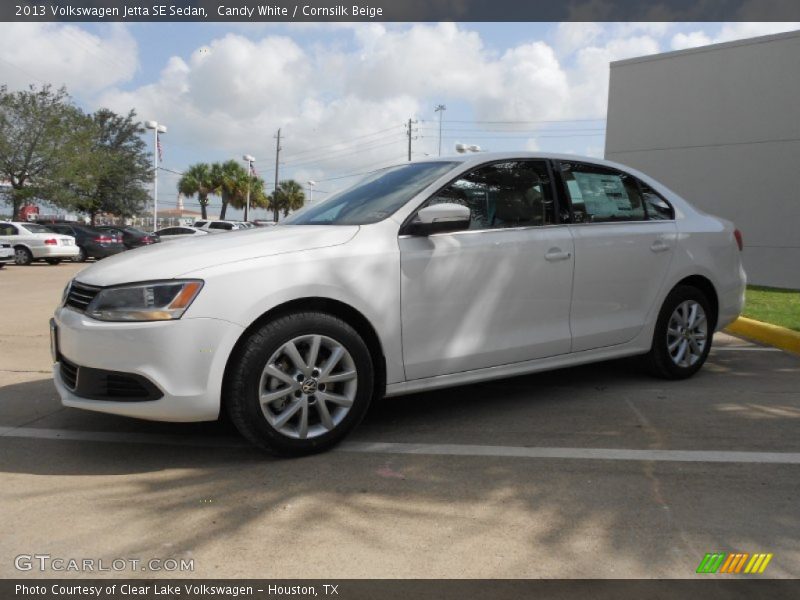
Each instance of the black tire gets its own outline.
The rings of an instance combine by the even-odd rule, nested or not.
[[[33,261],[33,256],[30,250],[23,246],[19,246],[15,248],[15,263],[18,265],[25,266],[30,265]]]
[[[79,248],[79,254],[72,258],[73,263],[74,262],[84,262],[87,260],[88,256],[84,248],[80,247]]]
[[[61,263],[61,259],[54,259],[50,258],[52,259],[46,259],[46,262],[51,265],[58,265]]]
[[[370,353],[364,341],[354,329],[341,319],[325,313],[308,311],[288,314],[267,323],[256,329],[241,341],[230,360],[223,387],[223,401],[231,421],[243,436],[261,449],[278,456],[301,456],[325,451],[337,444],[361,422],[370,404],[374,391],[374,367]],[[315,437],[300,439],[286,435],[271,425],[262,411],[260,403],[260,388],[262,374],[271,356],[289,341],[304,335],[321,335],[334,340],[350,354],[356,370],[356,390],[352,405],[342,419],[333,429]]]
[[[714,329],[716,322],[716,316],[706,295],[700,289],[687,285],[679,285],[672,290],[665,300],[660,311],[656,325],[650,352],[643,357],[645,366],[651,374],[657,377],[673,380],[685,379],[692,376],[700,370],[707,359],[713,340]],[[693,301],[701,306],[706,316],[705,344],[696,361],[689,365],[678,365],[671,355],[668,345],[668,328],[670,320],[677,308],[686,301]]]

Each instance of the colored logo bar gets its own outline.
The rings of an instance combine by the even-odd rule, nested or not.
[[[754,554],[744,553],[707,553],[697,568],[696,573],[707,574],[719,573],[724,574],[760,574],[764,572],[767,566],[773,557],[773,553],[758,553]]]

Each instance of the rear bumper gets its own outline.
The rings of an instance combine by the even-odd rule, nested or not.
[[[34,248],[31,249],[34,259],[61,258],[71,258],[75,257],[79,254],[79,250],[78,246],[46,246],[42,247]]]
[[[741,315],[744,307],[747,277],[743,267],[739,264],[739,276],[732,282],[730,286],[719,291],[719,302],[718,319],[716,329],[721,330],[734,321]]]
[[[92,399],[80,396],[69,388],[62,377],[60,363],[55,363],[53,373],[56,388],[65,406],[151,420],[183,422],[215,420],[219,416],[222,380],[227,360],[244,328],[229,322],[211,318],[142,323],[113,323],[94,320],[73,309],[61,307],[57,310],[54,318],[58,331],[58,351],[68,362],[91,369],[140,375],[161,391],[161,397],[144,401]]]
[[[126,250],[125,246],[121,244],[106,246],[95,244],[88,244],[83,246],[87,256],[95,258],[105,258],[122,252]]]

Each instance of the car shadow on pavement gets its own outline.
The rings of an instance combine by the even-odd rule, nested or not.
[[[1,401],[45,397],[48,403],[25,427],[154,434],[199,439],[198,445],[138,444],[0,437],[0,477],[13,482],[4,486],[4,510],[10,523],[31,513],[48,523],[70,523],[61,530],[25,531],[27,538],[71,545],[74,551],[113,556],[146,556],[163,551],[167,539],[170,554],[196,556],[205,576],[259,576],[280,571],[285,576],[309,576],[308,565],[319,565],[310,576],[418,576],[423,561],[426,576],[615,576],[614,565],[628,576],[689,577],[706,551],[777,551],[773,573],[799,576],[798,562],[786,560],[800,535],[796,465],[767,465],[522,459],[335,452],[294,460],[272,459],[242,444],[228,423],[186,424],[150,423],[53,407],[51,381],[44,379],[0,388]],[[628,361],[618,361],[384,400],[375,405],[353,440],[501,445],[662,448],[691,439],[703,450],[721,442],[706,417],[731,428],[728,437],[764,436],[775,443],[797,431],[798,422],[792,415],[759,422],[763,430],[754,433],[752,417],[745,412],[717,410],[719,402],[736,403],[733,391],[720,400],[707,395],[745,367],[740,357],[726,355],[690,382],[660,382],[638,373]],[[798,381],[798,362],[773,355],[751,377],[767,377],[779,387]],[[798,405],[797,395],[778,393],[780,403]],[[676,438],[673,429],[685,430],[686,438]],[[596,561],[602,555],[615,557],[611,562]],[[290,562],[299,551],[303,561]]]

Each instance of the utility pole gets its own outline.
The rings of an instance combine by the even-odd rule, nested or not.
[[[442,144],[442,124],[443,112],[447,109],[445,104],[440,104],[435,107],[435,112],[439,112],[439,130],[438,155],[441,156]]]
[[[407,125],[408,147],[408,161],[412,161],[412,143],[413,125],[418,122],[409,117]]]
[[[279,127],[276,137],[277,141],[276,146],[275,173],[275,183],[273,193],[273,200],[276,200],[275,196],[278,192],[279,176],[279,156],[281,149],[280,142],[281,134],[281,130]],[[274,209],[274,222],[278,223],[278,211]]]

